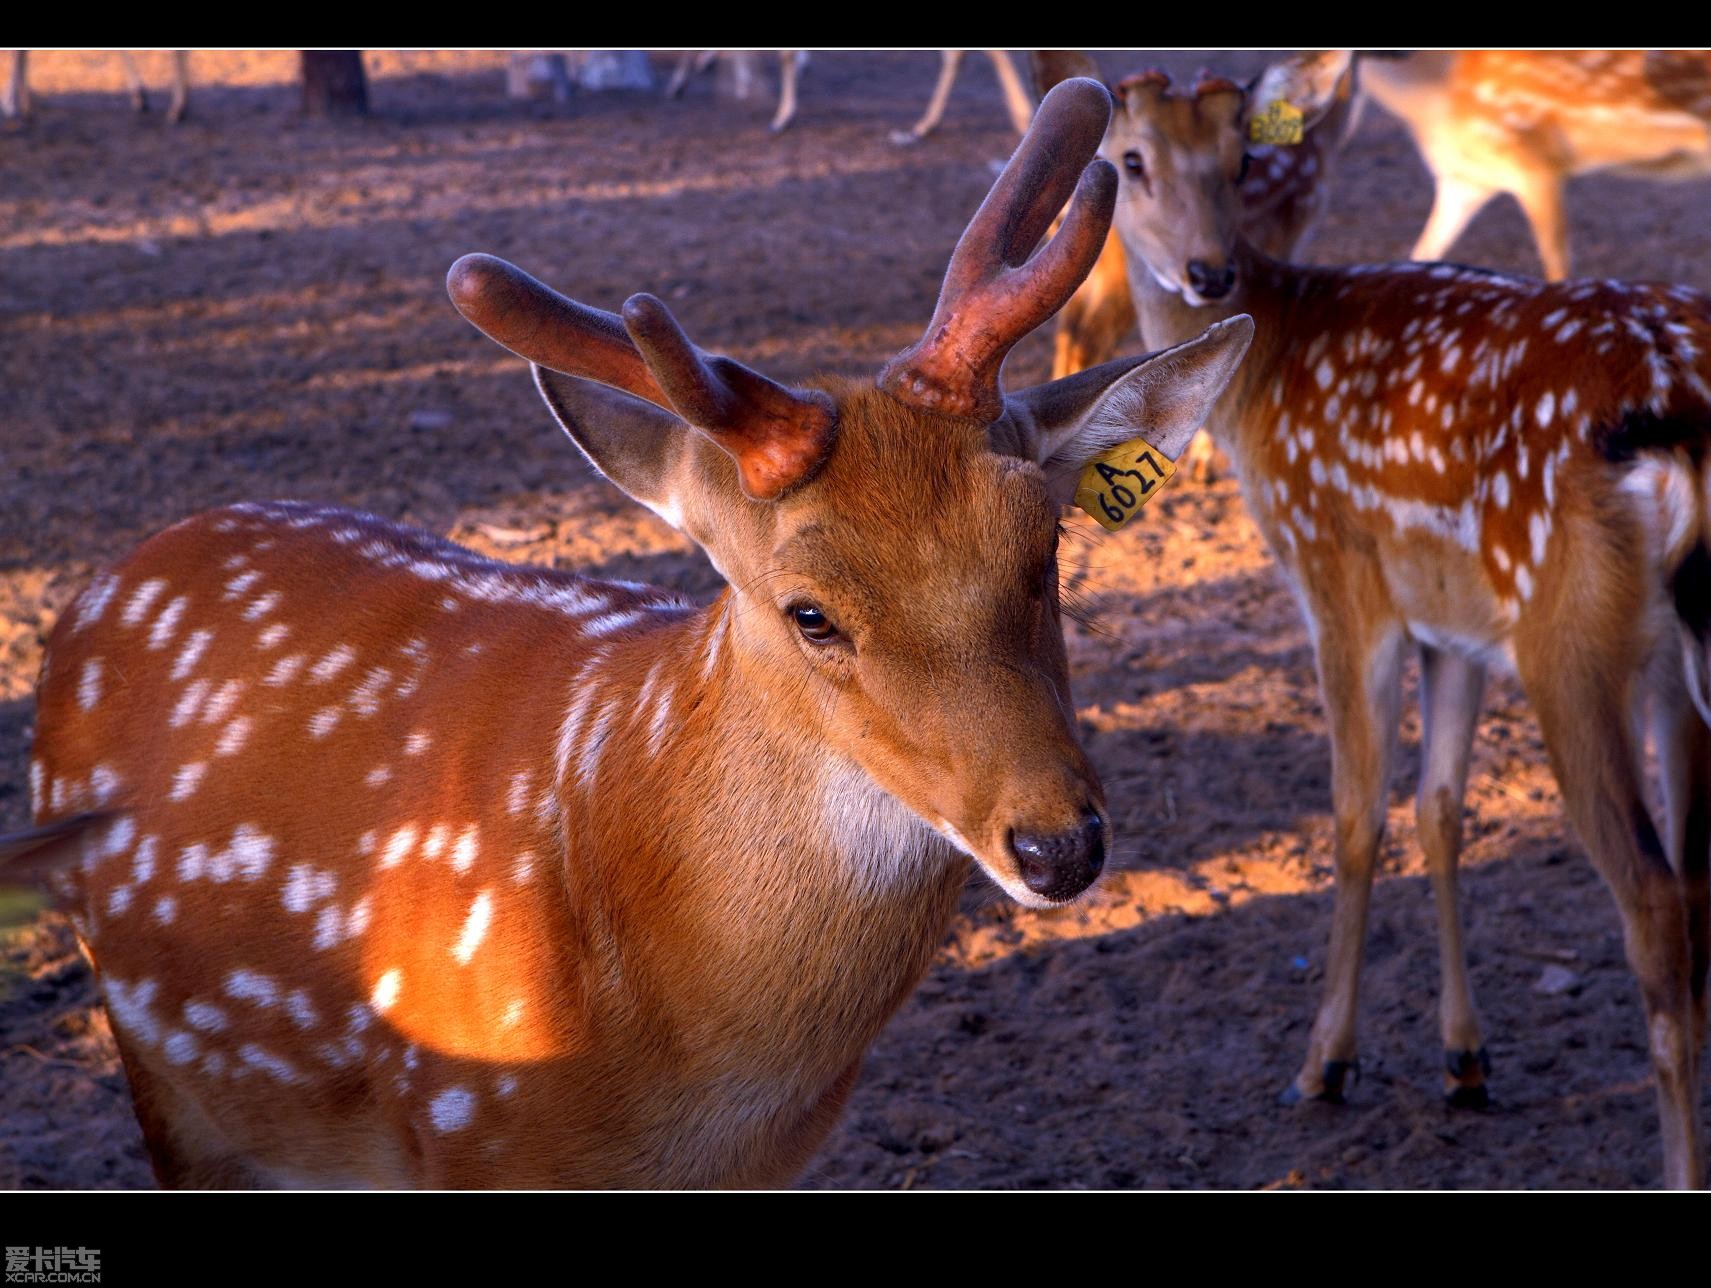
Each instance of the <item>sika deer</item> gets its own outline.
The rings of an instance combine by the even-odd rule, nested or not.
[[[1329,183],[1342,142],[1353,132],[1359,111],[1353,62],[1345,52],[1331,51],[1313,56],[1334,86],[1335,103],[1294,143],[1248,143],[1237,182],[1243,234],[1267,255],[1288,258],[1303,246],[1328,201]],[[1110,359],[1136,330],[1144,345],[1169,322],[1138,315],[1120,239],[1113,230],[1088,277],[1058,316],[1052,374],[1058,379]],[[1130,143],[1139,126],[1127,117],[1128,89],[1150,81],[1169,82],[1162,72],[1151,71],[1127,78],[1112,89],[1118,105],[1108,132],[1106,151],[1126,167],[1137,153]],[[1100,77],[1092,57],[1080,51],[1037,50],[1032,52],[1035,88],[1041,94],[1070,76]],[[1214,474],[1214,447],[1203,430],[1189,447],[1192,475],[1204,482]],[[1281,74],[1281,63],[1259,78]]]
[[[533,364],[539,390],[567,433],[603,474],[701,544],[730,584],[700,611],[658,590],[506,565],[368,515],[298,503],[242,504],[185,520],[94,581],[57,624],[43,668],[32,789],[41,832],[0,850],[82,845],[64,888],[99,973],[157,1176],[167,1185],[770,1186],[794,1176],[834,1121],[870,1041],[927,967],[973,860],[1018,901],[1039,908],[1075,899],[1098,877],[1109,838],[1101,785],[1078,744],[1057,605],[1056,522],[1085,461],[1140,430],[1176,452],[1239,363],[1252,328],[1240,318],[1181,348],[1006,394],[999,373],[1008,350],[1061,306],[1099,252],[1116,178],[1094,155],[1110,109],[1101,86],[1074,81],[1056,89],[956,248],[930,329],[869,382],[831,377],[794,390],[690,343],[660,300],[636,294],[619,317],[572,302],[502,261],[477,254],[453,265],[448,287],[467,319]],[[1029,257],[1073,188],[1078,195],[1059,235]]]
[[[1434,205],[1412,254],[1415,259],[1435,259],[1447,254],[1469,222],[1497,193],[1512,193],[1529,221],[1547,278],[1558,281],[1570,273],[1563,186],[1573,176],[1603,170],[1654,178],[1696,178],[1711,173],[1711,53],[1689,50],[1471,50],[1418,52],[1401,59],[1375,59],[1366,64],[1363,83],[1374,99],[1404,122],[1435,182]]]
[[[1338,882],[1323,1001],[1292,1093],[1338,1100],[1355,1059],[1356,992],[1372,870],[1384,822],[1404,656],[1415,645],[1423,652],[1424,746],[1418,805],[1421,840],[1438,898],[1442,960],[1441,1027],[1453,1100],[1484,1102],[1486,1060],[1465,971],[1456,903],[1456,868],[1469,747],[1486,667],[1514,667],[1535,707],[1568,813],[1620,908],[1630,963],[1643,991],[1669,1185],[1698,1185],[1704,1176],[1697,1115],[1707,959],[1708,737],[1707,628],[1711,618],[1711,533],[1705,500],[1711,431],[1711,298],[1683,288],[1588,281],[1551,285],[1446,264],[1308,268],[1266,257],[1243,236],[1238,182],[1247,120],[1273,103],[1214,78],[1182,90],[1154,80],[1129,85],[1122,115],[1137,127],[1115,219],[1146,314],[1170,322],[1148,338],[1160,343],[1241,309],[1255,318],[1254,349],[1207,422],[1233,459],[1251,512],[1289,579],[1312,631],[1331,740]],[[1647,811],[1630,714],[1649,690],[1668,792],[1663,837]],[[1282,74],[1272,88],[1311,117],[1332,102],[1323,80],[1304,64],[1298,84]]]

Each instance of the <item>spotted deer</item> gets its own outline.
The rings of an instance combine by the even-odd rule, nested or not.
[[[32,115],[33,105],[28,83],[28,50],[12,50],[10,78],[5,93],[0,96],[0,117],[28,117]],[[166,119],[169,124],[178,124],[187,113],[189,86],[188,51],[175,49],[172,53],[173,80]],[[118,51],[135,110],[140,114],[148,110],[147,90],[133,54],[128,51]]]
[[[1242,231],[1250,242],[1269,256],[1288,258],[1302,248],[1327,204],[1331,178],[1342,143],[1353,131],[1359,114],[1353,61],[1344,54],[1330,52],[1313,56],[1325,65],[1335,87],[1335,102],[1295,144],[1248,144],[1237,181]],[[1088,277],[1060,313],[1056,330],[1052,375],[1057,379],[1108,360],[1138,330],[1142,343],[1167,323],[1138,315],[1120,239],[1113,230]],[[1129,77],[1111,88],[1117,103],[1105,150],[1115,162],[1127,168],[1139,153],[1134,140],[1145,124],[1130,119],[1126,106],[1131,88],[1155,80],[1169,83],[1163,72],[1151,71]],[[1094,59],[1082,51],[1036,50],[1031,53],[1035,87],[1040,94],[1071,75],[1100,79]],[[1213,441],[1203,431],[1192,442],[1189,453],[1192,474],[1203,481],[1215,474]],[[1275,68],[1260,77],[1259,85],[1280,72]],[[1216,282],[1205,282],[1205,290],[1216,291]]]
[[[837,1116],[868,1044],[928,966],[972,863],[1030,908],[1073,901],[1101,872],[1110,824],[1100,781],[1078,743],[1057,599],[1057,518],[1086,461],[1139,432],[1177,452],[1241,361],[1252,326],[1236,318],[1175,349],[1018,392],[1001,387],[1004,355],[1066,300],[1099,251],[1117,181],[1095,152],[1110,110],[1103,87],[1075,80],[1057,88],[957,245],[928,331],[867,381],[829,377],[793,389],[691,343],[659,299],[639,293],[616,316],[572,301],[497,258],[466,255],[448,276],[455,306],[484,333],[528,360],[550,411],[600,473],[701,545],[728,583],[705,609],[655,589],[494,562],[438,538],[345,510],[301,503],[240,504],[186,519],[92,582],[57,623],[43,666],[31,787],[39,831],[8,849],[72,855],[63,876],[72,918],[96,965],[156,1173],[166,1185],[733,1186],[781,1184],[802,1166]],[[1058,236],[1031,253],[1072,190],[1078,194]]]
[[[1514,669],[1535,708],[1568,814],[1619,906],[1630,963],[1643,995],[1670,1185],[1698,1184],[1704,1172],[1697,1118],[1707,956],[1708,738],[1707,627],[1711,625],[1711,528],[1707,522],[1707,448],[1711,446],[1711,298],[1685,288],[1592,281],[1549,284],[1451,265],[1304,267],[1266,256],[1244,236],[1238,186],[1247,120],[1281,95],[1310,117],[1333,102],[1326,80],[1306,62],[1287,66],[1254,96],[1223,78],[1178,88],[1156,79],[1129,84],[1122,114],[1135,125],[1115,216],[1137,299],[1163,324],[1147,338],[1161,344],[1238,310],[1254,317],[1254,348],[1206,422],[1233,460],[1247,504],[1301,604],[1314,644],[1332,749],[1336,890],[1324,996],[1292,1094],[1338,1101],[1355,1062],[1356,997],[1370,882],[1385,819],[1405,655],[1420,649],[1424,729],[1417,818],[1439,910],[1446,1093],[1461,1104],[1485,1102],[1487,1062],[1467,978],[1457,907],[1456,872],[1469,748],[1487,668]],[[1633,715],[1648,696],[1667,791],[1662,836],[1646,806]]]
[[[1363,86],[1379,104],[1402,120],[1435,181],[1434,205],[1413,252],[1414,259],[1436,259],[1448,253],[1469,222],[1496,194],[1512,193],[1527,218],[1548,279],[1561,280],[1571,271],[1563,185],[1574,176],[1602,170],[1653,178],[1695,178],[1711,174],[1711,52],[1687,50],[1470,50],[1417,52],[1400,59],[1375,59],[1363,64]]]

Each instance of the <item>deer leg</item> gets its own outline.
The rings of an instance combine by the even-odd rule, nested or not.
[[[1569,815],[1594,864],[1614,896],[1620,911],[1628,959],[1643,994],[1663,1139],[1665,1184],[1675,1188],[1697,1187],[1703,1180],[1703,1161],[1697,1119],[1699,1049],[1693,1044],[1692,958],[1687,900],[1643,799],[1629,725],[1626,694],[1615,690],[1609,677],[1624,674],[1623,660],[1582,631],[1569,649],[1554,628],[1535,629],[1517,639],[1521,678],[1538,714],[1546,745]],[[1549,615],[1543,604],[1534,606],[1542,618]]]
[[[986,54],[992,63],[1003,92],[1007,112],[1017,133],[1026,134],[1033,112],[1033,104],[1007,50],[986,50]]]
[[[1413,260],[1437,260],[1445,256],[1471,220],[1495,194],[1494,190],[1461,178],[1453,174],[1445,173],[1436,177],[1434,203],[1427,222],[1411,254]]]
[[[30,103],[27,79],[27,50],[13,50],[11,58],[11,75],[4,97],[0,97],[0,116],[10,117],[27,117],[30,113]]]
[[[1554,173],[1531,172],[1521,176],[1513,191],[1528,220],[1534,235],[1547,280],[1558,281],[1565,279],[1569,272],[1566,217],[1564,211],[1562,179]]]
[[[1336,886],[1323,999],[1310,1035],[1306,1059],[1283,1098],[1286,1104],[1308,1097],[1341,1104],[1350,1073],[1357,1070],[1355,1033],[1359,976],[1374,865],[1385,824],[1386,799],[1399,720],[1401,667],[1407,639],[1394,624],[1378,621],[1366,624],[1356,604],[1338,603],[1333,606],[1315,604],[1318,663],[1331,743],[1335,837]]]
[[[1665,848],[1671,863],[1683,884],[1687,905],[1691,966],[1690,980],[1694,1025],[1692,1044],[1694,1051],[1703,1053],[1706,1033],[1708,967],[1711,963],[1711,732],[1687,695],[1659,695],[1653,702],[1652,729],[1660,763],[1666,818]]]
[[[665,96],[676,99],[681,96],[691,76],[706,65],[698,67],[698,63],[702,56],[693,50],[681,55],[665,90]]]
[[[780,101],[774,118],[769,128],[772,133],[779,133],[791,124],[797,109],[797,89],[800,66],[807,58],[804,50],[780,50],[781,78]]]
[[[176,124],[182,121],[187,113],[188,105],[189,74],[188,67],[188,51],[176,49],[173,53],[173,85],[167,120],[169,124]]]
[[[148,110],[146,87],[133,54],[128,51],[121,51],[119,55],[130,91],[134,110],[142,114]]]
[[[932,96],[923,116],[908,131],[893,131],[889,137],[892,144],[905,145],[916,143],[936,129],[941,120],[964,53],[962,50],[942,50],[940,71]]]
[[[1483,668],[1453,653],[1425,646],[1422,651],[1423,760],[1417,800],[1418,831],[1433,885],[1438,919],[1440,964],[1440,1030],[1446,1059],[1444,1078],[1445,1096],[1453,1106],[1483,1108],[1489,1099],[1486,1083],[1489,1067],[1468,979],[1458,900],[1457,871],[1462,838],[1462,813],[1471,741],[1478,716],[1485,675]]]

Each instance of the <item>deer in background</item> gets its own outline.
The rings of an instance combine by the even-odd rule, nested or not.
[[[11,76],[6,92],[0,99],[0,117],[30,117],[33,107],[27,78],[28,50],[13,50],[11,61]],[[185,117],[188,107],[189,78],[187,50],[173,50],[172,55],[173,81],[167,116],[167,123],[176,124]],[[129,51],[117,51],[126,75],[135,109],[139,114],[148,111],[147,91],[133,54]]]
[[[1418,260],[1445,256],[1471,220],[1497,193],[1512,193],[1527,217],[1548,279],[1561,280],[1569,274],[1568,232],[1563,203],[1565,181],[1601,169],[1639,177],[1694,178],[1711,174],[1711,54],[1699,50],[1420,51],[1402,58],[1373,59],[1364,65],[1363,86],[1377,102],[1404,122],[1435,183],[1432,211],[1412,254]]]
[[[1587,281],[1554,285],[1449,265],[1305,267],[1266,256],[1246,238],[1239,184],[1248,120],[1281,97],[1312,118],[1335,103],[1333,66],[1305,60],[1284,65],[1253,93],[1217,77],[1179,88],[1155,78],[1129,84],[1103,152],[1123,164],[1115,221],[1154,345],[1240,311],[1255,319],[1253,350],[1207,420],[1237,469],[1245,499],[1304,611],[1314,645],[1331,743],[1337,884],[1323,998],[1291,1096],[1340,1100],[1356,1060],[1356,1001],[1370,885],[1385,819],[1405,656],[1421,653],[1423,734],[1417,820],[1438,906],[1447,1094],[1457,1103],[1485,1103],[1487,1063],[1462,951],[1456,876],[1469,749],[1487,668],[1514,669],[1535,709],[1568,815],[1615,899],[1644,1006],[1669,1185],[1699,1185],[1705,1175],[1697,1112],[1705,1028],[1711,787],[1711,636],[1711,299],[1686,288]],[[1660,829],[1645,804],[1638,719],[1648,696],[1667,805]]]
[[[710,69],[721,56],[731,60],[736,98],[748,98],[758,91],[759,78],[755,51],[684,51],[664,92],[671,98],[680,97],[691,77]],[[935,130],[941,121],[964,55],[964,50],[942,50],[940,71],[931,98],[921,118],[907,130],[892,131],[889,137],[894,144],[907,145],[920,141]],[[1018,134],[1025,133],[1034,107],[1007,50],[986,50],[1003,91],[1007,111]],[[769,129],[776,134],[791,125],[797,110],[797,88],[801,72],[809,60],[805,50],[779,50],[780,93],[778,106]]]
[[[619,317],[573,302],[499,259],[466,255],[448,277],[454,303],[477,328],[530,361],[547,406],[598,471],[703,546],[729,584],[705,610],[653,589],[494,562],[427,534],[341,509],[298,503],[239,504],[184,520],[96,579],[56,624],[40,679],[31,790],[40,833],[0,848],[46,867],[73,853],[62,887],[98,971],[157,1176],[169,1186],[776,1186],[796,1174],[834,1121],[869,1043],[929,965],[972,862],[1030,908],[1072,901],[1098,877],[1109,842],[1104,793],[1078,742],[1057,598],[1058,515],[1087,461],[1140,432],[1176,453],[1240,363],[1252,326],[1236,318],[1181,347],[1019,392],[1000,386],[1005,354],[1067,299],[1098,253],[1110,219],[1116,175],[1094,156],[1110,111],[1104,88],[1079,80],[1056,88],[954,251],[930,327],[871,381],[827,377],[793,389],[693,345],[658,298],[633,295]],[[1073,189],[1076,198],[1056,238],[1032,253]]]
[[[1269,255],[1286,259],[1300,250],[1327,204],[1331,178],[1342,143],[1354,132],[1359,114],[1354,62],[1334,52],[1314,56],[1338,64],[1335,105],[1303,132],[1301,143],[1290,145],[1248,144],[1237,183],[1243,231],[1253,245]],[[1145,317],[1139,316],[1120,239],[1113,230],[1090,275],[1058,316],[1052,375],[1058,379],[1108,360],[1137,329],[1144,346],[1162,323],[1149,328]],[[1078,76],[1100,79],[1097,64],[1085,51],[1037,50],[1031,53],[1035,88],[1041,95],[1063,79]],[[1214,475],[1215,448],[1204,430],[1196,436],[1188,452],[1193,476],[1204,482]],[[1112,88],[1118,107],[1111,131],[1118,137],[1128,132],[1122,109],[1130,88],[1165,75],[1153,70],[1128,78]],[[1125,168],[1138,152],[1114,143],[1109,152]],[[1278,72],[1275,67],[1258,82]]]

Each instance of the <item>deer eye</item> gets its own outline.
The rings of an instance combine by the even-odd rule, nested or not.
[[[1236,180],[1237,184],[1243,182],[1247,177],[1249,172],[1251,160],[1251,155],[1244,151],[1241,158]]]
[[[816,644],[826,644],[840,637],[840,632],[821,610],[810,604],[798,604],[787,610],[804,638]]]
[[[1141,157],[1137,150],[1130,149],[1123,154],[1122,160],[1125,171],[1132,176],[1139,178],[1145,178],[1145,168]]]

